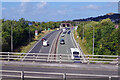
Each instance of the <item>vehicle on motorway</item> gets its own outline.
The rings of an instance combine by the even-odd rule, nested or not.
[[[65,44],[65,43],[64,39],[61,39],[60,42],[60,44]]]
[[[43,42],[43,46],[45,46],[45,47],[49,45],[47,40],[44,40]]]
[[[42,38],[41,41],[46,41],[46,38]]]
[[[61,34],[61,37],[64,37],[65,35],[66,34]]]
[[[68,31],[68,34],[72,33],[70,32],[72,31]]]
[[[59,28],[56,29],[59,30]]]
[[[65,28],[62,29],[64,33],[66,30]]]
[[[70,28],[66,28],[69,30],[70,30]]]
[[[63,34],[67,34],[65,33],[67,32],[65,28],[63,30]]]
[[[71,52],[71,59],[78,60],[80,60],[80,51],[76,48],[70,48]]]
[[[65,32],[62,33],[65,34],[66,34],[66,30]]]

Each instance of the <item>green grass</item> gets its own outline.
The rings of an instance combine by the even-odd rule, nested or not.
[[[38,34],[38,38],[36,39],[34,38],[29,44],[25,46],[21,46],[19,49],[21,50],[20,53],[27,53],[36,43],[36,42],[47,34],[52,31],[54,31],[54,29],[49,31],[48,30],[46,31],[42,31],[42,32]],[[24,54],[20,55],[22,54],[14,54],[12,55],[21,56],[22,59],[22,56],[26,55]],[[13,59],[18,61],[20,60],[18,59]]]
[[[52,31],[53,31],[55,30],[52,30],[48,31],[44,31],[37,36],[39,37],[35,40],[34,38],[32,42],[31,42],[26,46],[22,46],[21,49],[21,53],[27,53],[34,45],[39,39],[43,37],[47,34]]]
[[[88,52],[84,44],[85,44],[85,41],[82,41],[80,37],[78,39],[77,37],[78,33],[77,35],[77,31],[72,32],[74,33],[74,37],[77,43],[79,43],[80,46],[82,50],[85,55],[90,55],[90,53],[88,53]]]

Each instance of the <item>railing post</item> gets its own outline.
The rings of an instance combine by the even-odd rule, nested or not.
[[[21,71],[21,80],[24,80],[24,71]]]
[[[89,63],[89,54],[88,56],[88,65]]]
[[[109,80],[111,80],[111,76],[109,76]]]
[[[63,73],[63,80],[66,80],[66,73]]]
[[[119,63],[119,58],[117,56],[117,65],[116,63],[117,67]]]
[[[9,51],[8,53],[8,62],[9,60]]]
[[[60,57],[60,62],[58,63],[61,63],[61,54]]]
[[[35,53],[33,53],[33,60],[34,58],[33,62],[35,62]]]

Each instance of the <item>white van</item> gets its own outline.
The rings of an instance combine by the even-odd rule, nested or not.
[[[43,41],[43,46],[48,46],[48,41],[46,40],[47,41]]]
[[[80,51],[76,48],[70,48],[71,52],[71,59],[79,59],[80,61]]]

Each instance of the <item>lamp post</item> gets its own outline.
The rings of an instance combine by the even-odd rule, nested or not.
[[[94,26],[93,29],[93,53],[92,53],[94,56]]]
[[[82,41],[84,41],[84,22],[83,25],[83,37]]]
[[[13,52],[13,24],[11,27],[11,52]],[[15,27],[15,24],[14,25]]]
[[[93,48],[92,55],[94,55],[94,26],[93,29]],[[92,28],[92,25],[91,26]]]
[[[11,26],[11,52],[13,52],[13,32],[12,29],[13,31],[13,26]]]
[[[29,43],[30,41],[30,27],[32,24],[32,22],[30,22],[28,23],[29,27]]]

